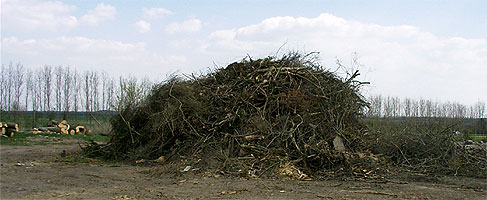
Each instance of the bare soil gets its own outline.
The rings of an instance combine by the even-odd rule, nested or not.
[[[405,175],[401,178],[379,181],[370,180],[360,181],[343,181],[337,180],[315,181],[278,180],[260,178],[252,179],[222,176],[202,173],[196,174],[192,172],[160,174],[156,176],[152,172],[165,165],[138,165],[127,163],[114,163],[77,157],[76,152],[80,150],[77,140],[67,139],[35,137],[31,140],[45,141],[44,145],[18,146],[0,146],[0,199],[487,199],[487,181],[483,179],[460,177],[429,177],[410,175]],[[61,155],[63,150],[67,151],[65,156]]]

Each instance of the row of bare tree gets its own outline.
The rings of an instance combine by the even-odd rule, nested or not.
[[[92,70],[80,72],[68,66],[44,66],[36,69],[24,68],[22,64],[11,64],[7,66],[2,65],[0,73],[0,111],[56,111],[61,112],[80,111],[93,112],[101,110],[117,110],[125,106],[139,102],[150,90],[154,84],[146,78],[140,79],[132,77],[121,77],[117,79],[105,73]],[[486,118],[486,102],[479,102],[469,106],[454,102],[439,102],[426,99],[415,99],[376,95],[371,95],[368,100],[370,107],[366,113],[368,117],[439,117],[462,118]],[[2,117],[0,112],[0,121]]]
[[[434,101],[427,99],[420,98],[422,99],[403,98],[378,95],[373,95],[368,98],[370,106],[366,113],[367,117],[386,117],[384,118],[393,117],[436,117],[459,118],[487,118],[486,107],[486,103],[479,101],[472,105],[467,106],[456,102],[444,102]]]
[[[10,63],[8,66],[2,65],[0,73],[0,111],[42,111],[73,112],[83,111],[92,112],[102,110],[118,110],[120,103],[131,101],[131,98],[139,98],[147,93],[152,86],[154,84],[146,78],[138,80],[132,77],[120,77],[117,79],[104,72],[93,71],[95,70],[81,72],[69,66],[61,66],[53,67],[48,65],[35,69],[25,68],[21,63],[15,64]]]

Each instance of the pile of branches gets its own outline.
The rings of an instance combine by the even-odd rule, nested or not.
[[[484,144],[478,142],[468,141],[464,142],[454,134],[456,126],[454,119],[428,118],[417,118],[405,119],[400,118],[396,119],[369,119],[370,132],[367,138],[371,141],[366,143],[370,146],[373,153],[384,155],[391,163],[401,167],[410,171],[427,174],[441,174],[458,175],[478,177],[485,177],[487,173],[487,149]]]
[[[366,131],[360,120],[366,103],[358,91],[361,83],[354,80],[359,74],[357,70],[344,79],[318,65],[314,54],[303,55],[296,53],[291,53],[278,59],[271,57],[255,60],[248,58],[199,77],[193,76],[186,79],[174,78],[153,88],[150,95],[138,105],[133,104],[127,105],[122,112],[111,120],[113,135],[106,146],[95,145],[85,149],[88,153],[97,154],[112,159],[155,159],[164,155],[167,159],[191,156],[216,161],[215,167],[224,172],[240,172],[259,175],[277,169],[288,168],[282,172],[294,171],[311,174],[329,169],[353,169],[351,158],[364,158],[362,151],[364,146],[362,138]],[[343,148],[338,148],[334,142],[338,138]],[[362,156],[352,156],[358,153]]]

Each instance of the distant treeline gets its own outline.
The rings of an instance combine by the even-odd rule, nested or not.
[[[422,99],[402,98],[388,96],[376,95],[372,95],[367,99],[370,104],[369,109],[365,111],[367,117],[393,118],[400,117],[427,117],[450,118],[469,118],[474,119],[487,117],[486,110],[486,103],[480,101],[472,105],[464,105],[457,102],[444,102],[434,101],[427,99]]]
[[[377,128],[376,125],[379,124],[389,124],[391,123],[408,125],[414,124],[421,125],[419,124],[430,123],[432,124],[437,123],[443,123],[447,127],[453,129],[458,133],[471,135],[472,134],[487,134],[487,118],[458,118],[428,117],[396,117],[382,118],[370,117],[363,119],[370,124],[372,129]],[[433,128],[439,128],[437,127],[430,127]],[[408,128],[413,128],[412,126]]]
[[[139,79],[132,77],[111,77],[105,72],[99,72],[94,70],[78,71],[74,68],[67,66],[61,66],[53,67],[48,65],[34,69],[24,68],[22,64],[14,64],[10,63],[8,66],[2,65],[0,73],[0,120],[1,118],[1,111],[5,112],[18,111],[32,111],[81,112],[79,111],[92,112],[102,110],[117,110],[119,104],[144,95],[154,85],[147,78]]]
[[[11,63],[7,66],[2,64],[0,74],[0,119],[14,115],[17,111],[54,112],[95,112],[101,110],[110,110],[117,111],[125,105],[132,104],[138,102],[147,95],[154,84],[146,78],[140,79],[133,77],[113,77],[104,72],[100,72],[93,70],[79,71],[68,66],[61,66],[53,67],[48,65],[34,69],[25,68],[21,63],[15,64]],[[367,117],[379,117],[383,118],[400,117],[432,117],[455,118],[487,118],[485,102],[478,102],[473,105],[465,105],[455,102],[441,102],[424,99],[401,98],[381,95],[372,95],[366,99],[370,104],[369,110],[364,111]]]

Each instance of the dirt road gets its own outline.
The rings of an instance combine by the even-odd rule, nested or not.
[[[435,179],[436,183],[407,180],[394,180],[385,182],[369,181],[306,181],[253,179],[249,180],[230,177],[217,177],[213,175],[197,174],[171,174],[154,176],[147,173],[159,166],[138,166],[129,164],[109,163],[91,159],[77,160],[72,155],[80,149],[77,141],[68,139],[58,139],[53,143],[41,145],[21,146],[0,146],[0,199],[487,199],[486,180],[461,177],[444,177]],[[65,149],[67,156],[61,155]]]

